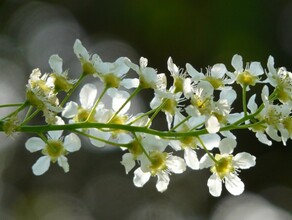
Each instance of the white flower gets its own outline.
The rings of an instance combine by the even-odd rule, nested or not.
[[[206,168],[211,167],[211,172],[213,173],[208,180],[207,186],[208,184],[210,194],[216,197],[220,196],[222,191],[222,182],[224,183],[227,190],[233,195],[240,195],[244,190],[244,184],[238,176],[237,172],[241,169],[247,169],[255,165],[255,157],[245,152],[239,153],[234,156],[231,154],[236,146],[236,142],[234,139],[226,138],[222,139],[219,145],[220,154],[216,154],[214,158],[217,161],[212,160],[208,154],[206,154],[201,158],[200,163],[200,168]]]
[[[171,75],[173,78],[173,85],[170,89],[171,92],[178,93],[178,92],[183,93],[186,98],[190,98],[192,93],[193,93],[193,86],[192,81],[190,77],[187,77],[187,73],[182,69],[179,69],[173,62],[173,61],[171,57],[168,58],[167,65],[169,72],[170,70]]]
[[[233,56],[231,63],[232,65],[235,69],[233,79],[233,81],[235,81],[243,86],[246,86],[248,90],[249,88],[249,86],[253,86],[260,81],[259,76],[263,74],[265,72],[264,71],[260,63],[258,62],[251,62],[249,66],[249,64],[246,65],[245,70],[243,66],[243,61],[241,56],[237,54]],[[232,80],[231,83],[233,83]]]
[[[165,113],[167,121],[168,129],[170,129],[172,124],[173,117],[176,113],[180,111],[179,107],[179,103],[183,101],[184,99],[179,97],[181,97],[181,92],[176,93],[168,92],[170,91],[155,90],[154,98],[151,100],[150,105],[151,109],[155,109],[160,107],[161,106],[162,106],[161,111],[163,111]]]
[[[277,91],[277,98],[283,103],[287,103],[291,105],[292,103],[292,73],[288,71],[287,71],[285,67],[283,67],[276,69],[274,66],[274,58],[271,56],[269,56],[267,65],[268,67],[269,72],[267,74],[268,78],[264,82],[270,83]]]
[[[36,175],[41,175],[49,169],[51,161],[53,163],[57,162],[59,166],[63,168],[64,172],[69,172],[69,165],[65,156],[70,152],[74,152],[80,150],[81,144],[79,137],[73,133],[70,134],[65,137],[63,142],[63,137],[61,137],[63,131],[49,131],[48,133],[46,143],[41,138],[37,137],[33,137],[27,140],[25,144],[27,150],[31,152],[35,152],[41,150],[44,156],[40,157],[32,167],[33,173]]]
[[[178,174],[183,172],[186,170],[186,166],[184,160],[177,156],[173,156],[163,151],[167,145],[167,141],[165,141],[155,136],[148,135],[140,142],[147,152],[149,157],[147,157],[143,154],[140,159],[141,167],[140,167],[134,171],[134,177],[133,181],[135,186],[142,187],[149,180],[151,176],[156,176],[157,180],[156,187],[159,192],[163,192],[167,189],[170,179],[168,174],[174,173]]]
[[[191,64],[187,63],[186,66],[188,73],[196,83],[196,81],[201,81],[203,80],[208,82],[212,85],[214,89],[221,89],[225,87],[225,85],[232,83],[232,80],[230,74],[227,70],[226,66],[224,64],[220,63],[216,64],[211,67],[207,68],[207,73],[205,74],[201,73],[203,72],[198,72]]]
[[[49,64],[53,71],[50,75],[48,79],[48,84],[53,88],[55,92],[63,91],[68,92],[73,86],[73,84],[77,81],[75,80],[68,79],[68,71],[63,71],[62,67],[63,61],[58,55],[52,55],[49,59]]]
[[[95,54],[91,56],[88,52],[86,48],[84,47],[79,39],[76,39],[76,40],[73,47],[75,53],[77,57],[80,61],[82,65],[83,70],[83,74],[92,74],[96,73],[96,71],[94,67],[95,64],[101,62],[101,60],[99,56]]]
[[[147,67],[148,61],[146,58],[142,57],[140,59],[140,65],[138,66],[139,65],[133,63],[128,59],[125,60],[126,64],[132,69],[139,75],[139,87],[146,89],[148,88],[157,89],[162,89],[166,88],[166,79],[165,74],[157,74],[157,71],[154,69],[150,67]]]
[[[184,158],[187,166],[194,170],[198,170],[199,168],[199,160],[197,156],[196,150],[198,149],[198,146],[202,148],[203,148],[198,138],[194,136],[187,136],[181,138],[177,140],[171,140],[169,141],[169,145],[175,150],[184,150]],[[177,113],[174,118],[174,127],[178,127],[174,130],[180,132],[187,132],[198,126],[201,122],[197,120],[193,120],[196,118],[192,118],[186,121],[185,122],[185,118],[181,113]],[[204,144],[207,149],[210,150],[219,146],[220,138],[221,137],[217,134],[204,134],[206,135],[201,135],[200,137]]]

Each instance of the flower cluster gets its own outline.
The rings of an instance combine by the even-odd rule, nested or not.
[[[121,162],[127,174],[133,172],[134,186],[141,187],[152,177],[157,179],[156,188],[161,193],[168,188],[171,174],[181,174],[188,168],[195,170],[210,169],[211,175],[207,182],[211,196],[221,196],[223,182],[230,194],[239,195],[244,191],[244,184],[238,176],[240,170],[255,166],[256,157],[246,152],[233,153],[237,145],[236,137],[232,132],[237,129],[248,129],[255,134],[259,141],[270,146],[272,141],[282,142],[285,146],[292,137],[292,74],[283,67],[275,68],[273,57],[269,57],[266,70],[258,61],[244,64],[241,56],[236,54],[232,57],[231,64],[234,70],[228,70],[224,64],[220,63],[207,67],[206,71],[198,70],[187,62],[184,68],[179,68],[170,57],[167,62],[168,74],[160,73],[154,68],[148,66],[148,60],[142,56],[138,65],[126,57],[121,57],[113,62],[105,62],[96,54],[90,54],[77,38],[73,49],[82,66],[82,73],[77,81],[68,78],[68,71],[62,71],[62,59],[57,55],[51,56],[49,63],[53,71],[42,76],[39,69],[33,70],[27,85],[26,102],[17,110],[0,121],[6,122],[27,106],[31,106],[25,118],[14,130],[36,132],[39,136],[28,139],[25,145],[30,152],[41,150],[42,155],[32,167],[34,175],[40,175],[47,171],[51,163],[57,162],[65,171],[69,172],[69,165],[65,156],[80,149],[81,145],[78,135],[88,137],[91,143],[97,147],[115,146],[123,151]],[[141,91],[147,89],[154,93],[147,111],[130,114],[131,102]],[[100,81],[104,86],[100,89],[93,81],[82,86],[78,102],[69,100],[73,92],[87,76]],[[48,125],[29,125],[30,120],[41,110]],[[165,114],[165,130],[155,130],[152,125],[161,112]],[[242,111],[235,113],[233,103],[238,97],[242,99]],[[256,94],[250,94],[255,85],[261,86],[261,96],[256,100]],[[58,95],[60,91],[66,92],[66,96],[59,105]],[[62,138],[62,129],[72,133]],[[128,78],[128,72],[136,73],[136,77]],[[111,106],[105,104],[104,99],[110,99]],[[241,90],[241,94],[237,94],[236,85]],[[255,102],[260,98],[260,103]]]

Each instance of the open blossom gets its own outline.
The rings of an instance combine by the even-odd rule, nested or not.
[[[184,100],[181,98],[181,92],[175,93],[168,91],[155,90],[154,98],[152,99],[150,103],[150,107],[153,109],[160,107],[162,104],[162,106],[161,110],[165,113],[167,121],[168,129],[170,129],[172,124],[173,118],[176,113],[180,111],[179,107],[179,103]]]
[[[202,146],[198,138],[199,137],[191,136],[186,136],[176,140],[171,140],[170,139],[169,144],[173,149],[177,151],[182,150],[184,151],[184,159],[186,163],[187,166],[194,170],[198,170],[199,168],[199,160],[196,152],[199,148],[198,147],[202,148]],[[204,119],[199,120],[198,117],[194,118],[190,118],[189,120],[184,120],[186,119],[181,113],[177,113],[174,118],[174,126],[178,127],[174,130],[180,132],[187,132],[200,125]],[[221,137],[217,134],[204,134],[206,135],[201,135],[200,138],[203,142],[205,146],[208,150],[211,150],[219,146],[220,138]]]
[[[96,122],[95,115],[97,110],[102,108],[104,107],[103,103],[100,102],[99,104],[94,111],[92,115],[88,118],[91,111],[94,105],[97,95],[98,92],[96,86],[93,84],[88,83],[83,86],[80,91],[79,95],[80,105],[75,102],[71,101],[67,103],[63,111],[62,112],[62,116],[71,119],[69,122],[71,123],[82,122],[87,120],[91,122]]]
[[[84,47],[79,39],[76,39],[73,48],[75,54],[82,64],[83,74],[87,75],[96,73],[96,69],[94,67],[95,64],[101,62],[101,61],[100,57],[96,54],[90,55],[86,48]]]
[[[164,192],[167,188],[170,180],[169,176],[172,172],[177,174],[182,173],[186,170],[186,166],[184,160],[178,156],[174,156],[168,153],[163,152],[167,145],[167,141],[164,141],[158,137],[149,135],[142,140],[141,144],[145,149],[147,151],[149,158],[144,155],[142,155],[140,159],[141,167],[137,168],[134,172],[134,177],[133,181],[135,186],[140,187],[144,186],[145,183],[149,180],[151,176],[157,177],[156,189],[160,192]]]
[[[261,112],[254,117],[262,124],[250,127],[256,133],[256,137],[264,144],[270,145],[273,143],[267,138],[266,134],[274,140],[280,142],[281,140],[285,146],[287,141],[291,136],[291,127],[290,123],[291,119],[291,107],[286,103],[279,105],[271,104],[269,98],[269,90],[267,86],[264,86],[261,94],[262,100],[264,104],[264,107]],[[250,99],[248,103],[248,107],[251,111],[252,114],[257,111],[258,107],[255,101],[255,93]]]
[[[146,89],[150,88],[154,89],[158,89],[165,88],[166,86],[166,79],[165,74],[157,74],[157,71],[153,68],[146,66],[148,65],[148,61],[146,58],[142,57],[140,59],[140,65],[135,64],[133,63],[128,59],[125,60],[126,64],[132,69],[139,75],[139,87]]]
[[[260,80],[259,76],[263,74],[265,72],[264,71],[260,63],[258,62],[251,62],[249,65],[248,63],[244,69],[242,57],[239,55],[237,54],[232,57],[231,65],[235,68],[233,79],[233,81],[235,81],[241,85],[242,86],[246,86],[248,90],[249,88],[249,86],[253,86],[260,81]]]
[[[25,144],[26,149],[31,152],[35,152],[41,150],[43,156],[38,159],[32,168],[34,175],[41,175],[49,169],[51,161],[53,163],[57,162],[59,166],[63,168],[64,172],[69,172],[69,165],[66,156],[68,153],[77,151],[81,148],[81,143],[79,137],[73,133],[66,136],[64,138],[61,136],[63,131],[49,131],[47,136],[47,140],[45,141],[38,137],[33,137],[27,140]]]
[[[196,82],[201,81],[206,81],[210,83],[213,87],[215,89],[221,89],[225,87],[225,85],[232,83],[232,76],[228,71],[225,65],[221,63],[216,64],[211,67],[207,68],[207,73],[205,74],[196,70],[191,64],[187,63],[186,68],[188,73],[192,78],[192,80]]]
[[[76,81],[68,78],[68,71],[63,71],[62,67],[63,61],[58,55],[52,55],[49,59],[49,64],[51,68],[53,71],[49,76],[48,80],[48,84],[52,87],[53,87],[55,92],[63,91],[68,92],[73,86]]]
[[[170,56],[167,62],[168,71],[169,70],[170,72],[173,79],[173,86],[169,90],[175,93],[179,93],[177,92],[183,93],[186,98],[190,98],[190,97],[193,92],[193,86],[192,81],[190,77],[186,77],[189,75],[183,69],[179,69],[173,62],[172,58]]]
[[[282,103],[286,103],[291,104],[292,102],[292,73],[288,71],[287,71],[285,67],[283,67],[276,69],[274,66],[274,58],[271,56],[269,56],[267,65],[268,67],[267,79],[264,81],[271,84],[277,91],[277,97]]]
[[[244,184],[238,176],[237,172],[241,169],[248,169],[255,165],[255,157],[245,152],[239,153],[234,156],[231,154],[236,146],[236,142],[234,139],[226,138],[222,139],[219,145],[220,154],[216,154],[214,158],[217,161],[212,160],[208,154],[206,154],[201,158],[200,163],[200,168],[206,168],[210,167],[212,174],[208,180],[207,186],[208,184],[210,194],[216,197],[220,196],[222,191],[222,183],[224,183],[227,190],[233,195],[240,195],[244,190]]]

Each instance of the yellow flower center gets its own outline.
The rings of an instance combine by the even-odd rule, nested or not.
[[[90,110],[84,109],[81,107],[79,107],[78,110],[78,112],[73,119],[76,122],[82,122],[86,121],[90,113]],[[90,118],[87,120],[90,122],[96,122],[95,117],[94,119],[95,112],[96,111],[94,111]]]
[[[151,152],[149,156],[151,159],[150,171],[153,176],[157,174],[157,173],[166,169],[167,168],[166,163],[167,153],[165,152],[154,151],[152,152]]]
[[[121,82],[120,78],[111,73],[112,74],[108,74],[102,75],[102,77],[103,81],[107,87],[114,88],[118,88],[120,85],[120,80]]]
[[[175,111],[177,104],[177,102],[175,100],[171,99],[165,99],[165,103],[162,109],[162,111],[170,113],[172,115],[176,114],[175,113]]]
[[[86,75],[90,75],[96,73],[96,71],[92,64],[86,61],[84,62],[82,68],[83,66],[83,74]]]
[[[215,158],[217,161],[217,163],[211,168],[211,172],[216,173],[222,179],[228,174],[234,172],[235,170],[232,163],[233,156],[231,155],[224,155],[216,154]]]
[[[193,136],[186,136],[188,137],[184,137],[180,139],[181,145],[181,146],[183,149],[187,147],[189,147],[195,149],[197,146],[197,138]]]
[[[68,152],[65,149],[61,140],[48,140],[48,142],[44,149],[43,148],[42,152],[44,155],[48,155],[51,159],[52,162],[56,162],[59,156],[64,155]]]
[[[215,78],[211,76],[207,76],[205,79],[207,81],[212,85],[214,89],[217,89],[224,86],[224,84],[222,80],[222,79]]]
[[[252,75],[250,72],[246,71],[245,71],[241,73],[237,76],[237,83],[241,84],[245,86],[252,85],[250,86],[254,86],[256,83],[257,77]]]
[[[73,84],[69,83],[67,79],[65,77],[58,75],[54,73],[52,73],[51,76],[54,79],[55,91],[57,94],[59,91],[63,91],[67,92],[72,88]]]

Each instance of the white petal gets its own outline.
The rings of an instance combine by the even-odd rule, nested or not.
[[[206,120],[206,128],[209,133],[217,133],[220,129],[220,124],[216,116],[212,115]]]
[[[235,139],[229,138],[226,138],[222,139],[219,145],[220,153],[223,154],[231,154],[236,146],[237,143]]]
[[[184,158],[186,162],[187,166],[194,170],[198,170],[200,167],[200,165],[196,152],[190,148],[185,148],[184,153]]]
[[[90,135],[94,136],[100,139],[108,140],[110,138],[111,134],[108,132],[104,132],[97,129],[92,128],[94,129],[89,129],[89,131]],[[102,141],[91,138],[90,137],[90,141],[94,146],[99,147],[104,147],[105,145],[106,144]]]
[[[255,166],[256,162],[256,157],[248,153],[244,152],[236,154],[233,158],[233,165],[242,169],[247,169],[251,167]]]
[[[250,67],[251,74],[252,74],[256,76],[260,75],[264,73],[264,71],[260,63],[258,62],[251,62]]]
[[[243,61],[241,56],[237,54],[233,56],[231,63],[232,65],[235,69],[236,70],[240,72],[244,71],[243,70]]]
[[[204,78],[204,74],[200,72],[197,71],[191,64],[187,63],[186,66],[187,71],[190,76],[191,76],[194,81],[198,81],[203,78]]]
[[[139,79],[135,78],[134,79],[130,79],[126,78],[128,79],[123,79],[120,84],[122,86],[126,88],[126,89],[137,88],[139,85]]]
[[[133,159],[133,155],[130,153],[125,153],[122,157],[122,159],[121,163],[125,168],[126,174],[127,174],[132,170],[135,165],[135,160]]]
[[[212,174],[209,178],[207,184],[209,188],[209,191],[212,196],[219,197],[221,195],[222,189],[222,182],[220,178],[215,174]]]
[[[225,186],[228,191],[233,195],[239,195],[243,193],[244,189],[244,184],[238,176],[232,173],[230,173],[224,178],[225,180]]]
[[[53,140],[58,140],[61,136],[63,132],[62,130],[56,130],[54,131],[48,131],[48,138],[52,139]]]
[[[114,111],[118,111],[119,109],[125,102],[129,97],[130,96],[128,92],[115,89],[116,88],[111,88],[107,90],[107,94],[112,97],[112,107]],[[129,110],[131,102],[129,101],[123,108],[120,112],[119,114],[123,114],[127,112]]]
[[[120,133],[119,135],[118,133],[118,138],[116,142],[120,144],[126,144],[132,141],[133,141],[133,140],[132,136],[126,133]]]
[[[64,140],[64,147],[67,151],[71,152],[78,151],[81,147],[81,142],[79,138],[76,134],[72,133],[68,135],[67,135]]]
[[[256,95],[257,94],[255,94],[251,96],[248,102],[247,106],[248,108],[251,112],[252,113],[254,113],[256,111],[258,107],[255,101]]]
[[[62,112],[62,116],[66,118],[73,118],[78,112],[78,104],[72,101],[71,101],[67,103],[63,111]]]
[[[142,168],[139,168],[134,171],[134,176],[133,181],[135,186],[137,187],[141,187],[149,180],[151,175],[150,172],[148,172],[144,173],[141,169]]]
[[[154,109],[161,105],[162,101],[160,97],[157,95],[156,94],[152,100],[151,99],[150,105],[151,109]]]
[[[69,170],[69,166],[67,158],[64,156],[60,156],[57,161],[58,161],[58,165],[63,168],[64,172],[68,172]]]
[[[212,150],[214,148],[218,148],[219,146],[220,141],[221,139],[219,135],[217,134],[208,134],[200,136],[201,139],[205,146],[208,150]],[[199,142],[199,146],[201,146],[202,147],[200,143]]]
[[[46,144],[45,143],[41,138],[37,137],[32,137],[28,139],[25,144],[26,149],[31,152],[35,152],[44,148]]]
[[[170,179],[167,173],[163,172],[159,172],[157,175],[158,179],[156,185],[156,187],[159,192],[163,192],[167,189]]]
[[[47,171],[49,169],[50,165],[50,158],[47,156],[43,156],[41,157],[40,157],[32,167],[32,168],[34,175],[41,175]]]
[[[84,47],[79,39],[76,39],[76,40],[73,47],[74,51],[74,52],[78,58],[82,58],[87,61],[88,61],[90,57],[88,52],[85,47]]]
[[[267,137],[265,133],[261,132],[256,132],[256,136],[260,142],[261,142],[269,146],[273,145],[272,144],[272,140],[271,142]]]
[[[185,161],[181,158],[177,156],[169,156],[169,158],[167,158],[166,163],[167,168],[172,172],[177,174],[182,173],[186,170],[186,166]]]
[[[79,95],[81,106],[85,109],[91,109],[93,107],[97,94],[97,89],[95,85],[93,84],[85,84],[82,88]]]
[[[200,169],[208,168],[214,165],[214,161],[210,158],[208,154],[205,154],[202,158],[201,156],[200,163]]]
[[[227,70],[224,64],[215,64],[211,69],[211,75],[216,78],[222,78],[227,71]]]
[[[49,59],[49,64],[51,68],[55,73],[60,74],[62,73],[62,66],[63,60],[57,55],[52,55]]]
[[[169,144],[173,149],[177,151],[180,150],[181,150],[181,142],[178,140],[171,140],[170,139]]]
[[[226,99],[228,103],[228,105],[231,105],[233,103],[237,96],[237,92],[236,94],[235,90],[231,89],[223,89],[220,94],[220,100],[222,99]]]

